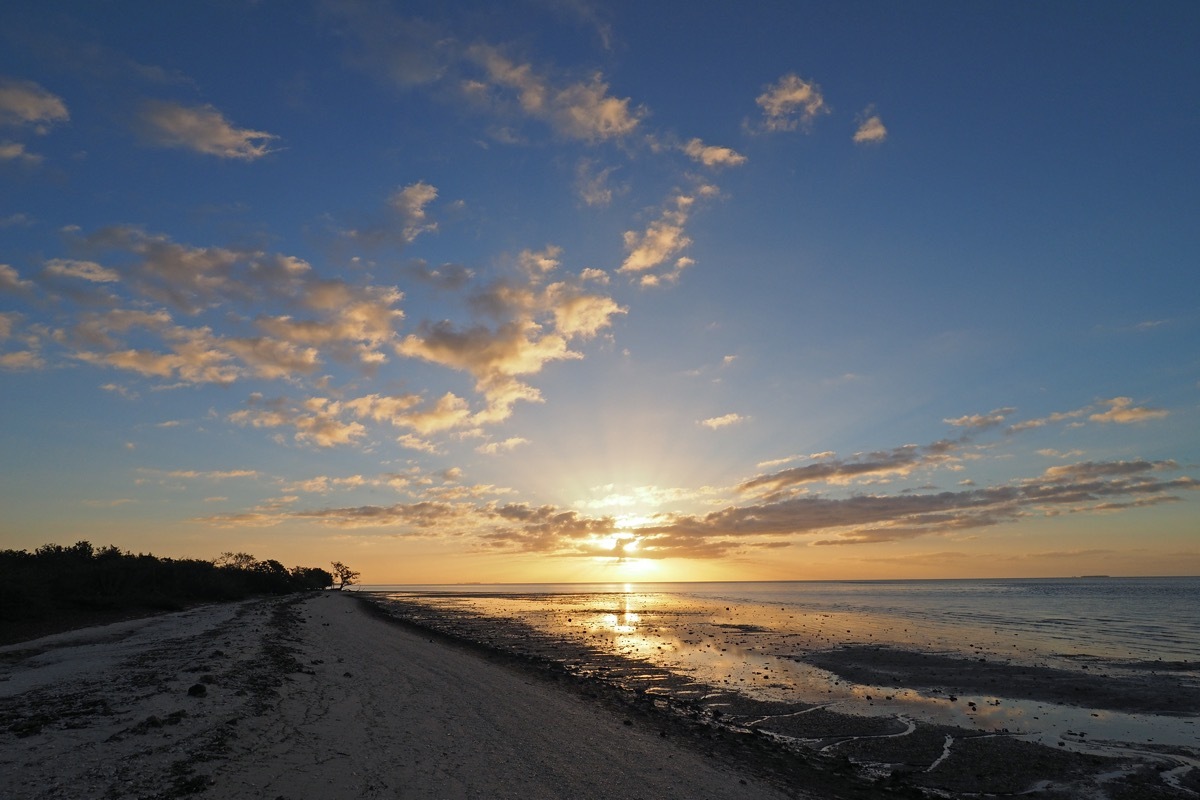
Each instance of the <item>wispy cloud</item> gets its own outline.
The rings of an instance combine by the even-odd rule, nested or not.
[[[946,423],[956,427],[960,427],[975,431],[985,430],[1002,425],[1009,416],[1017,410],[1011,407],[1004,407],[992,411],[987,414],[965,415],[961,417],[944,419]]]
[[[23,143],[12,142],[0,142],[0,161],[6,161],[24,164],[30,166],[39,164],[45,159],[41,155],[28,151]]]
[[[727,414],[698,421],[699,425],[714,430],[740,424],[746,421],[747,417],[737,413],[729,413]]]
[[[746,157],[729,148],[725,147],[706,145],[698,138],[693,138],[682,147],[683,151],[694,160],[708,167],[726,167],[739,166],[748,161]]]
[[[676,281],[683,270],[695,263],[691,258],[680,255],[693,241],[684,231],[690,214],[698,199],[716,197],[719,191],[713,185],[703,184],[692,194],[680,192],[672,196],[656,220],[652,221],[643,231],[629,230],[624,233],[624,243],[628,254],[617,271],[637,276],[638,283],[643,286],[655,286]]]
[[[481,445],[476,448],[476,452],[486,455],[496,455],[502,452],[510,451],[522,445],[529,443],[529,440],[522,437],[511,437],[502,441],[496,442],[491,442]]]
[[[959,443],[942,440],[926,446],[907,445],[887,450],[858,455],[845,459],[838,459],[827,453],[816,454],[813,458],[822,459],[814,463],[754,477],[738,485],[739,492],[773,494],[813,484],[843,485],[856,481],[894,476],[906,476],[921,468],[941,466],[957,462],[955,453],[960,447]]]
[[[25,81],[0,76],[0,125],[12,127],[31,126],[39,133],[45,133],[51,125],[69,120],[70,116],[64,100],[32,81]]]
[[[1095,404],[1065,412],[1055,412],[1044,417],[1017,422],[1006,428],[1010,434],[1043,427],[1050,424],[1067,421],[1074,426],[1081,426],[1086,424],[1080,420],[1086,417],[1088,421],[1102,423],[1128,424],[1165,418],[1170,414],[1167,410],[1136,406],[1132,398],[1122,396],[1100,401]],[[1102,411],[1095,411],[1097,405],[1108,408]]]
[[[63,277],[73,278],[95,283],[107,283],[119,281],[120,277],[117,271],[105,267],[93,261],[84,261],[68,259],[51,259],[46,262],[44,267],[47,274]]]
[[[225,119],[222,113],[210,105],[191,107],[164,101],[151,100],[144,104],[138,116],[141,132],[149,142],[158,146],[187,149],[199,153],[230,159],[250,161],[261,158],[274,151],[269,144],[280,137],[267,132],[237,127]]]
[[[578,196],[587,206],[598,207],[606,207],[611,204],[615,196],[620,190],[613,187],[611,179],[616,168],[611,166],[598,169],[590,159],[582,159],[576,167],[575,189]]]
[[[1165,418],[1170,413],[1166,410],[1143,407],[1133,405],[1134,401],[1128,397],[1117,397],[1101,402],[1109,407],[1106,411],[1090,414],[1089,420],[1097,422],[1127,424]]]
[[[0,292],[6,292],[16,294],[23,294],[35,288],[34,284],[30,281],[21,278],[16,269],[7,264],[0,264]]]
[[[593,75],[590,80],[557,85],[537,72],[532,65],[514,62],[490,45],[477,45],[469,51],[470,57],[483,68],[488,88],[498,91],[497,102],[507,91],[515,95],[516,106],[522,114],[546,123],[559,135],[592,142],[626,136],[638,128],[642,114],[640,110],[631,107],[631,100],[610,95],[608,85],[599,74]]]

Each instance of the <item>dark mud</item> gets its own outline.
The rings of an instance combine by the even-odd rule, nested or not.
[[[1085,664],[1075,671],[1045,666],[1026,665],[985,658],[966,658],[878,646],[847,646],[804,656],[804,661],[860,684],[937,690],[948,695],[1001,693],[1007,697],[1134,713],[1171,714],[1200,714],[1200,692],[1196,679],[1200,674],[1200,664],[1174,663],[1157,669],[1141,664],[1141,674],[1111,675],[1103,661]]]

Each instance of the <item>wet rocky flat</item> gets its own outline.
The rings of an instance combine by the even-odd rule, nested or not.
[[[1150,714],[1200,714],[1200,664],[1181,662],[1157,665],[1140,663],[1136,674],[1112,674],[1118,667],[1129,667],[1096,661],[1073,670],[1009,662],[987,657],[970,658],[877,646],[846,646],[805,655],[803,660],[849,680],[868,685],[934,688],[948,694],[1003,694],[1007,697],[1037,700],[1101,709]]]

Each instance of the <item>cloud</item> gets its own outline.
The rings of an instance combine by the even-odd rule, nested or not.
[[[1103,401],[1100,404],[1109,406],[1107,411],[1091,414],[1088,419],[1096,422],[1126,424],[1164,418],[1170,413],[1166,410],[1133,406],[1133,400],[1128,397],[1118,397]]]
[[[542,278],[560,267],[561,248],[549,244],[541,251],[523,250],[517,263],[527,283],[498,282],[471,297],[472,308],[497,320],[495,325],[474,324],[465,327],[448,320],[421,323],[415,332],[404,337],[395,347],[397,355],[420,359],[470,374],[476,380],[475,389],[487,400],[487,409],[475,415],[476,424],[490,424],[507,419],[517,401],[541,402],[540,391],[520,380],[521,376],[537,374],[548,362],[583,358],[569,343],[576,339],[590,339],[611,325],[613,316],[627,312],[610,297],[588,292],[572,281],[558,281],[539,288]]]
[[[19,227],[26,228],[31,227],[35,224],[35,220],[29,215],[24,213],[15,213],[6,217],[0,218],[0,229],[15,227]]]
[[[1055,412],[1045,417],[1017,422],[1007,428],[1008,433],[1015,433],[1027,430],[1043,427],[1049,424],[1076,419],[1087,414],[1091,406],[1067,412]]]
[[[31,166],[39,164],[43,161],[43,156],[27,151],[24,144],[11,142],[0,142],[0,161],[9,161],[22,163]]]
[[[113,309],[100,313],[85,313],[80,315],[78,323],[70,330],[70,340],[82,346],[102,347],[106,349],[117,349],[120,345],[120,337],[133,329],[138,328],[161,333],[169,329],[172,322],[172,316],[164,310],[146,311],[135,309]]]
[[[223,526],[268,526],[290,521],[307,521],[338,528],[391,528],[411,532],[431,532],[459,522],[465,511],[456,504],[423,501],[415,503],[401,503],[385,506],[334,507],[303,510],[282,509],[276,504],[267,504],[246,512],[223,514],[197,518],[196,521]]]
[[[481,445],[476,448],[476,452],[486,455],[495,455],[502,452],[510,451],[521,445],[530,443],[527,439],[520,437],[511,437],[499,442],[491,442]]]
[[[1070,465],[1054,466],[1047,469],[1043,474],[1044,478],[1055,481],[1081,481],[1118,476],[1126,476],[1155,471],[1177,470],[1180,466],[1172,460],[1154,462],[1143,460],[1136,461],[1082,462]]]
[[[94,283],[107,283],[119,281],[120,277],[116,270],[108,269],[93,261],[83,261],[67,259],[50,259],[45,264],[45,273],[60,277],[74,278]]]
[[[587,205],[593,207],[606,207],[611,204],[615,193],[610,184],[610,176],[615,170],[614,166],[596,170],[589,159],[582,159],[576,169],[575,190],[581,200]]]
[[[496,422],[508,418],[513,404],[519,400],[541,402],[540,392],[518,380],[515,376],[538,373],[548,361],[583,358],[580,354],[570,350],[565,337],[556,333],[544,333],[541,326],[528,318],[504,324],[493,330],[480,325],[461,330],[448,321],[421,325],[417,333],[408,335],[396,347],[397,354],[417,358],[469,373],[476,379],[476,389],[488,399],[489,411],[480,422]]]
[[[373,394],[347,401],[343,405],[361,419],[370,419],[377,422],[385,422],[396,427],[407,427],[424,436],[447,430],[464,427],[473,423],[469,405],[465,400],[447,391],[429,409],[417,409],[423,399],[418,395],[384,396]]]
[[[778,466],[798,460],[811,460],[815,461],[825,459],[834,458],[837,454],[832,451],[825,451],[806,455],[796,454],[780,458],[763,461],[756,464],[759,469],[766,469]]]
[[[484,69],[490,86],[515,93],[518,106],[525,115],[546,123],[560,135],[591,142],[622,137],[634,131],[640,122],[641,111],[630,109],[630,98],[619,99],[608,94],[608,86],[597,73],[590,80],[557,86],[535,73],[531,65],[514,63],[492,46],[479,45],[470,49],[470,57]]]
[[[395,440],[406,447],[432,453],[438,452],[438,446],[419,437],[476,424],[479,418],[471,412],[468,402],[451,393],[446,393],[431,404],[422,408],[423,399],[419,394],[389,395],[372,394],[346,400],[337,400],[314,396],[297,403],[281,398],[266,400],[256,393],[249,398],[246,408],[229,415],[229,419],[236,424],[260,428],[292,428],[295,441],[326,447],[356,443],[366,435],[367,430],[362,421],[382,423],[416,432],[402,435]]]
[[[1125,502],[1140,505],[1175,500],[1175,492],[1200,489],[1200,482],[1184,477],[1171,480],[1154,479],[1145,473],[1173,469],[1172,462],[1117,462],[1087,464],[1013,485],[926,494],[915,493],[898,496],[858,495],[846,498],[801,497],[728,508],[703,516],[668,516],[663,523],[638,532],[652,534],[660,532],[705,539],[712,537],[792,536],[825,533],[834,535],[813,544],[856,544],[884,542],[1000,524],[1034,514],[1051,516],[1063,512],[1083,513],[1113,510],[1114,498],[1128,498]]]
[[[211,383],[225,385],[233,383],[246,372],[234,362],[234,354],[222,339],[214,336],[208,328],[190,329],[175,326],[164,334],[165,343],[169,348],[168,352],[139,348],[120,349],[101,353],[88,350],[78,350],[72,354],[74,358],[87,363],[132,371],[146,377],[174,379],[193,384]]]
[[[175,470],[164,473],[167,477],[176,478],[216,480],[227,480],[259,477],[260,473],[254,470],[244,469],[237,469],[233,470],[214,470],[208,471],[186,470]]]
[[[1106,406],[1107,410],[1096,412],[1094,404],[1066,412],[1056,412],[1044,417],[1015,423],[1007,428],[1007,432],[1012,433],[1039,428],[1049,424],[1086,417],[1090,422],[1128,424],[1164,418],[1170,415],[1168,410],[1134,406],[1131,397],[1116,397],[1106,400],[1100,401],[1099,405]],[[1073,422],[1074,427],[1082,426],[1084,422]]]
[[[643,274],[662,266],[690,245],[692,241],[686,234],[684,228],[688,220],[689,212],[695,202],[696,196],[677,194],[662,211],[658,219],[651,222],[643,232],[631,231],[624,232],[624,243],[628,254],[617,271],[623,273],[641,274],[642,285],[653,285],[663,280],[673,280],[682,270],[693,263],[691,259],[683,258],[676,259],[673,269],[664,274]],[[701,194],[711,194],[709,187],[702,187]]]
[[[69,112],[63,100],[34,82],[0,77],[0,125],[12,127],[31,125],[40,133],[45,133],[50,125],[69,120]]]
[[[405,241],[411,243],[422,233],[437,231],[437,222],[427,222],[426,206],[438,197],[438,192],[436,188],[422,180],[396,191],[389,200],[389,205],[399,214],[402,224],[402,234]]]
[[[956,427],[961,427],[976,431],[986,430],[1003,424],[1006,418],[1016,411],[1013,407],[1004,407],[992,411],[985,415],[967,415],[952,419],[946,419],[942,421]]]
[[[1083,455],[1083,450],[1072,450],[1063,452],[1050,448],[1036,450],[1039,455],[1050,458],[1071,458]]]
[[[820,115],[829,113],[819,87],[815,83],[806,81],[792,73],[782,76],[777,83],[770,86],[755,100],[764,112],[763,128],[768,131],[790,131],[802,127],[807,128]]]
[[[875,114],[873,107],[868,107],[859,116],[858,120],[859,124],[853,136],[853,141],[858,144],[871,145],[881,144],[887,138],[887,130],[879,116]]]
[[[746,157],[729,148],[704,145],[699,138],[693,138],[682,148],[686,154],[694,160],[708,167],[722,167],[739,166],[748,161]]]
[[[746,421],[748,417],[735,413],[730,413],[723,415],[698,421],[698,424],[714,430],[739,424]]]
[[[335,527],[386,528],[398,535],[422,534],[445,524],[486,550],[512,550],[560,556],[621,557],[611,544],[616,533],[627,539],[624,556],[636,548],[636,558],[715,558],[803,543],[820,546],[880,543],[937,535],[955,535],[978,528],[1010,523],[1034,516],[1053,516],[1066,513],[1107,513],[1177,500],[1180,492],[1200,489],[1200,480],[1161,476],[1179,468],[1175,461],[1091,461],[1054,467],[1037,477],[992,487],[882,495],[776,497],[725,507],[702,515],[665,513],[642,518],[632,529],[610,514],[591,516],[578,510],[524,503],[462,502],[509,491],[492,486],[438,488],[426,480],[428,497],[420,502],[370,506],[332,507],[306,510],[267,504],[246,512],[210,517],[204,521],[226,525],[262,525],[304,519]],[[628,497],[611,487],[595,487],[608,495],[584,505],[593,509],[654,505],[678,501],[689,493],[641,486]],[[498,444],[497,451],[520,443],[515,438]],[[911,448],[897,448],[889,453],[903,453]],[[838,485],[837,474],[828,483]]]
[[[280,138],[267,132],[236,128],[216,109],[210,105],[189,107],[174,103],[152,100],[145,103],[138,117],[142,133],[151,143],[164,147],[181,148],[216,157],[251,161],[273,152],[269,142]]]
[[[559,259],[562,253],[562,247],[550,244],[541,251],[523,250],[518,256],[518,266],[531,281],[539,281],[545,276],[559,267],[561,263]]]
[[[294,440],[300,443],[309,443],[324,447],[354,443],[365,435],[367,429],[359,422],[345,422],[339,419],[340,407],[338,403],[319,397],[310,398],[298,406],[289,405],[286,400],[280,399],[265,401],[258,395],[252,395],[248,403],[248,407],[228,415],[228,419],[235,424],[260,428],[271,428],[287,426],[294,428]]]
[[[271,338],[258,336],[259,337],[237,337],[218,340],[215,344],[222,346],[248,366],[253,374],[260,378],[271,379],[286,378],[300,374],[311,374],[321,365],[318,349],[310,347],[302,347],[289,342]]]
[[[453,42],[440,27],[424,20],[404,18],[379,3],[345,2],[325,2],[319,8],[336,19],[336,27],[347,34],[351,46],[346,49],[346,58],[353,66],[401,88],[407,88],[435,82],[444,76],[455,53]]]
[[[396,438],[397,443],[406,448],[435,455],[442,453],[440,448],[434,443],[411,434],[404,434]]]
[[[103,229],[78,241],[80,249],[114,254],[112,266],[86,261],[58,259],[49,261],[43,274],[49,277],[78,279],[93,285],[123,283],[137,296],[163,303],[190,316],[233,306],[260,309],[272,302],[289,313],[260,313],[250,320],[256,330],[219,340],[209,334],[211,341],[244,361],[259,377],[286,377],[296,373],[307,374],[322,361],[321,350],[337,361],[358,362],[369,369],[387,361],[386,345],[394,344],[404,313],[397,305],[405,296],[393,286],[353,285],[341,280],[318,278],[306,260],[257,250],[189,246],[127,225]],[[109,349],[117,347],[111,336],[98,336],[101,326],[115,322],[85,316],[76,333],[92,344],[103,342]],[[116,302],[116,297],[102,297],[105,302]]]
[[[405,316],[403,311],[394,306],[405,297],[396,287],[374,286],[354,286],[337,280],[304,281],[300,302],[309,310],[317,313],[319,318],[299,320],[289,315],[257,318],[256,323],[263,331],[294,343],[333,347],[335,356],[343,360],[354,358],[365,364],[372,365],[382,363],[386,358],[381,348],[396,341],[396,328]]]
[[[620,306],[610,297],[579,292],[565,283],[548,286],[547,296],[554,319],[555,329],[569,339],[577,336],[585,339],[590,338],[611,325],[613,316],[627,313],[627,308]]]
[[[24,370],[39,369],[45,366],[45,362],[37,351],[17,351],[0,354],[0,368],[12,370]]]
[[[9,265],[0,263],[0,292],[7,292],[15,294],[23,294],[29,292],[34,288],[34,284],[30,281],[21,279],[19,273]]]
[[[72,357],[88,363],[133,371],[147,377],[176,379],[188,383],[209,383],[228,384],[248,375],[269,379],[276,379],[311,374],[322,362],[316,348],[301,346],[288,341],[263,336],[225,337],[215,335],[209,327],[189,328],[172,324],[171,316],[163,310],[153,312],[125,309],[114,309],[101,313],[85,313],[63,341],[75,347]],[[158,334],[167,352],[146,348],[122,348],[124,341],[134,329]]]
[[[300,295],[313,287],[310,267],[303,259],[249,249],[234,249],[218,247],[195,247],[174,242],[167,235],[148,233],[135,226],[110,226],[80,239],[76,245],[83,249],[99,252],[117,252],[124,263],[112,267],[120,274],[129,273],[134,283],[134,289],[143,295],[191,314],[228,301],[260,304],[264,294],[271,298]]]
[[[474,271],[460,264],[446,263],[434,269],[430,269],[424,262],[418,261],[409,266],[408,270],[414,277],[439,289],[450,291],[462,289],[474,276]]]
[[[772,494],[815,483],[843,485],[860,480],[909,475],[919,468],[944,465],[956,462],[953,453],[960,446],[952,442],[940,441],[926,446],[908,445],[844,459],[833,458],[831,453],[819,453],[809,458],[822,459],[815,463],[758,476],[745,481],[738,486],[740,493],[759,492]]]
[[[122,385],[113,383],[99,385],[101,390],[111,392],[128,400],[136,400],[141,396],[137,393]]]

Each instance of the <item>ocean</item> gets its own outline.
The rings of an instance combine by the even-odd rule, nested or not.
[[[964,659],[1074,671],[1091,679],[1149,676],[1160,667],[1179,680],[1186,707],[1200,690],[1200,577],[1116,578],[1098,576],[1058,579],[850,581],[372,586],[361,589],[446,612],[516,621],[545,635],[665,669],[721,691],[759,700],[815,704],[841,713],[914,719],[1012,735],[1085,752],[1108,753],[1166,746],[1187,748],[1192,763],[1200,766],[1200,734],[1191,713],[1136,713],[1006,696],[1002,685],[983,693],[951,697],[933,688],[857,684],[801,660],[811,652],[868,647],[945,654]]]

